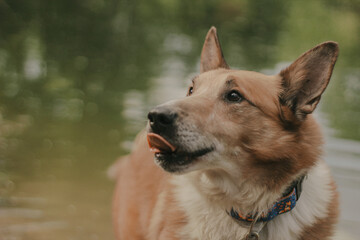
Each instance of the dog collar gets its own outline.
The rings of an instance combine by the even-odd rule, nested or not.
[[[252,223],[256,218],[256,222],[267,222],[284,213],[291,211],[296,205],[297,200],[299,199],[302,191],[302,183],[305,177],[305,175],[300,178],[292,183],[287,189],[279,200],[273,204],[271,208],[268,210],[267,214],[262,213],[259,217],[257,213],[253,214],[250,214],[243,216],[233,208],[227,213],[234,219],[238,221],[243,222]]]

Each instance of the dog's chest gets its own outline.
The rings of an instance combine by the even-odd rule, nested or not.
[[[226,213],[210,209],[211,213],[204,212],[192,213],[189,218],[189,223],[184,227],[183,232],[183,239],[192,239],[196,240],[205,239],[213,240],[217,239],[221,240],[230,239],[243,239],[247,232],[247,230],[231,220],[226,214]]]
[[[239,240],[244,239],[249,229],[240,225],[225,212],[227,211],[216,205],[212,205],[205,197],[201,195],[196,187],[186,177],[178,176],[175,180],[175,196],[180,207],[185,213],[188,222],[180,231],[179,235],[184,239],[203,240],[201,239],[214,240]],[[309,171],[307,179],[303,184],[304,190],[295,208],[290,212],[282,214],[269,222],[261,232],[260,239],[265,240],[271,239],[284,240],[295,240],[299,238],[305,227],[310,226],[315,223],[318,218],[324,218],[327,214],[328,205],[333,193],[329,187],[331,180],[328,170],[323,161],[321,161]]]
[[[181,184],[177,184],[176,195],[177,200],[181,206],[180,206],[185,213],[188,220],[188,223],[180,231],[181,239],[191,239],[195,240],[206,239],[210,240],[243,239],[247,232],[247,229],[242,227],[237,223],[226,213],[225,209],[221,209],[213,206],[200,195],[195,187],[193,186],[184,179],[182,179]]]

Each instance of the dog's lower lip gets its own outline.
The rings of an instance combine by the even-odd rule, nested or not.
[[[200,150],[192,152],[193,153],[177,152],[169,153],[163,152],[155,153],[155,162],[165,170],[165,171],[174,173],[183,171],[186,167],[193,163],[197,160],[202,156],[214,150],[214,148],[205,148]]]
[[[210,148],[206,148],[202,149],[192,152],[183,152],[179,151],[169,152],[159,152],[155,153],[155,156],[167,155],[169,156],[173,155],[174,156],[190,158],[195,158],[200,157],[214,150],[212,147]]]

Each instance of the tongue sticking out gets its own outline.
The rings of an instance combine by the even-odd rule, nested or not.
[[[159,135],[154,133],[148,133],[147,136],[147,138],[150,149],[151,152],[156,153],[165,152],[170,153],[175,151],[176,149],[176,147],[175,147],[169,143],[169,142]]]

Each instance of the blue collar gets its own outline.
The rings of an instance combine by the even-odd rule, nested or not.
[[[285,193],[284,193],[282,198],[281,198],[276,202],[273,205],[269,210],[267,214],[262,214],[258,217],[257,222],[267,222],[284,213],[291,211],[296,205],[296,203],[300,196],[302,191],[302,183],[305,177],[305,175],[300,178],[292,183]],[[257,214],[252,215],[250,214],[243,216],[232,208],[228,214],[237,221],[251,223],[253,222],[257,215]]]

